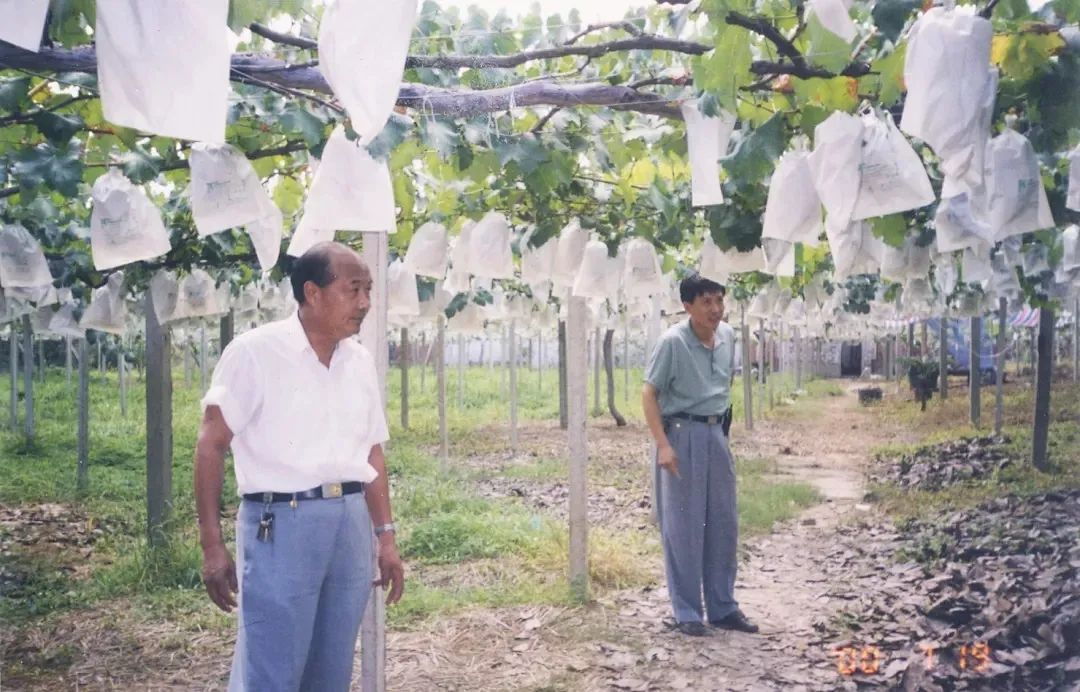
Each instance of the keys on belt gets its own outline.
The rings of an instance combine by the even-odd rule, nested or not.
[[[243,495],[243,499],[251,501],[262,502],[263,507],[258,526],[256,537],[258,541],[265,543],[272,542],[274,519],[272,507],[275,502],[288,502],[291,508],[296,509],[299,500],[339,498],[349,494],[362,493],[365,488],[365,483],[352,481],[337,483],[329,483],[304,491],[293,493],[279,493],[275,492],[255,493],[250,493]]]

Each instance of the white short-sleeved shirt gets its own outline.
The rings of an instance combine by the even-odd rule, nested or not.
[[[388,440],[388,430],[382,406],[374,360],[366,348],[352,338],[338,342],[328,369],[319,362],[296,313],[286,319],[262,326],[235,338],[225,349],[215,369],[210,388],[202,401],[203,407],[217,405],[234,436],[231,443],[239,493],[303,491],[325,483],[351,481],[372,482],[379,475],[367,461],[372,447]]]

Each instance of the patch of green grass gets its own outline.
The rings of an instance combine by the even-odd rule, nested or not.
[[[820,502],[820,496],[816,489],[805,483],[772,482],[763,478],[758,474],[748,474],[739,477],[737,491],[740,534],[744,536],[756,535],[767,532],[777,523],[793,518],[803,509]]]
[[[498,475],[502,477],[526,480],[562,480],[568,475],[567,461],[553,458],[540,458],[538,459],[528,459],[524,461],[506,464],[500,468]]]

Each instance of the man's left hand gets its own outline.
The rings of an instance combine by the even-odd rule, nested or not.
[[[394,534],[390,532],[380,537],[378,549],[378,565],[380,577],[374,584],[385,588],[389,585],[389,592],[386,599],[386,604],[391,605],[399,601],[404,591],[404,566],[398,552],[394,538]]]

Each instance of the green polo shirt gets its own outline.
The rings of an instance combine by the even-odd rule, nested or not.
[[[713,349],[708,349],[691,329],[690,320],[671,326],[661,337],[646,368],[645,381],[656,388],[662,416],[668,416],[677,413],[700,415],[718,415],[726,411],[730,404],[730,390],[733,366],[734,344],[734,329],[722,321],[717,330]]]

